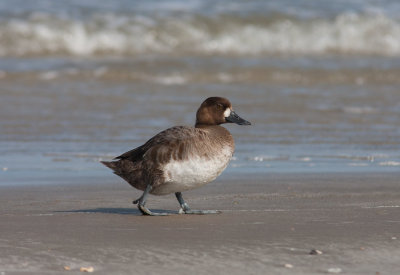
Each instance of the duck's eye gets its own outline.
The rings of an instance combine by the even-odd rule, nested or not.
[[[224,109],[223,105],[219,103],[217,104],[217,108],[221,110]]]

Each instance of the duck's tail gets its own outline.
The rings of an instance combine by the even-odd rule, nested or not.
[[[132,174],[135,170],[136,167],[135,164],[130,161],[126,160],[122,159],[124,160],[110,161],[101,161],[101,163],[109,168],[114,171],[114,173],[122,177],[126,178],[127,175]]]
[[[112,170],[116,173],[118,169],[119,170],[117,165],[115,164],[118,163],[114,161],[108,162],[110,161],[100,161],[102,164],[106,166]]]
[[[145,182],[141,179],[143,178],[142,169],[137,169],[137,164],[134,163],[128,160],[119,160],[115,161],[100,161],[101,163],[111,169],[114,173],[122,178],[126,181],[132,186],[136,188],[144,191],[147,185],[146,185],[140,183]]]

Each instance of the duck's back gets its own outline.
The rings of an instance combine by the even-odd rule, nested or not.
[[[233,154],[234,148],[233,138],[227,130],[220,126],[210,126],[199,128],[180,126],[176,126],[161,132],[139,147],[123,154],[115,159],[119,159],[113,162],[104,164],[113,169],[115,173],[123,178],[134,187],[143,191],[150,182],[153,185],[152,194],[160,195],[192,189],[205,184],[215,179],[226,167]]]

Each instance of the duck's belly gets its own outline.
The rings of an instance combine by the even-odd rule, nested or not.
[[[216,157],[212,158],[195,158],[183,161],[172,161],[165,165],[163,170],[164,172],[165,182],[153,190],[152,194],[159,195],[163,195],[192,189],[200,187],[214,180],[227,166],[231,158],[232,154],[228,154],[230,155],[219,158]]]

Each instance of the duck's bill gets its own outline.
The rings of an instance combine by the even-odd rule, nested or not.
[[[226,116],[226,121],[228,122],[235,123],[239,125],[250,125],[252,124],[248,121],[242,118],[233,111],[232,110],[230,114],[227,118]]]

